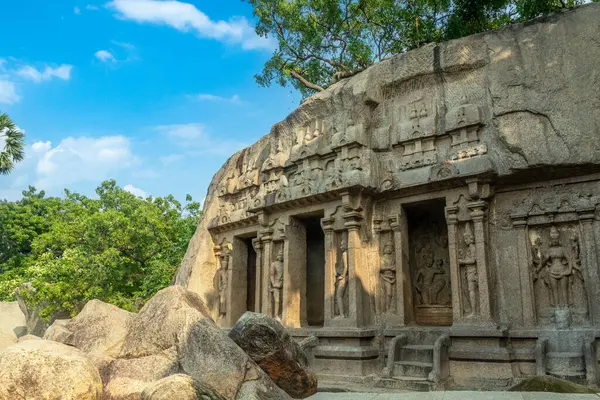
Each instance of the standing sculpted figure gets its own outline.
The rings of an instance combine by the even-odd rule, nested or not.
[[[396,272],[394,254],[394,247],[391,243],[387,243],[384,247],[381,264],[380,273],[383,283],[383,305],[384,311],[393,311],[395,307],[393,307],[394,293],[394,289],[396,281]]]
[[[433,253],[429,247],[422,254],[423,265],[417,271],[415,279],[417,283],[417,290],[421,296],[422,304],[429,305],[439,304],[438,299],[438,295],[446,282],[435,278],[439,275],[445,275],[446,272],[443,268],[443,261],[439,260],[435,262]]]
[[[342,237],[340,245],[340,249],[341,253],[340,258],[336,267],[335,309],[335,312],[338,318],[346,318],[344,302],[344,297],[347,285],[348,275],[348,250],[345,238]]]
[[[283,285],[283,278],[284,262],[283,251],[284,250],[280,249],[275,260],[271,263],[270,270],[270,291],[272,295],[273,307],[273,316],[276,320],[281,318],[281,296]]]
[[[459,265],[464,266],[466,275],[467,287],[469,293],[469,297],[471,310],[469,316],[473,316],[477,312],[478,308],[477,292],[478,286],[477,259],[476,258],[476,248],[474,238],[470,224],[465,225],[464,240],[467,247],[466,252],[461,252],[460,258],[458,260]]]
[[[534,257],[535,272],[534,277],[536,280],[540,272],[544,269],[544,282],[549,286],[551,295],[552,307],[568,308],[572,302],[572,297],[570,292],[573,277],[576,271],[581,277],[580,264],[580,257],[579,242],[576,236],[571,239],[571,243],[573,256],[573,262],[568,258],[566,250],[560,243],[560,233],[556,227],[552,226],[550,230],[550,245],[546,252],[542,253],[539,248],[541,244],[541,240],[537,240],[534,246],[534,255],[537,254],[539,258]]]
[[[220,256],[221,262],[221,267],[219,271],[218,281],[219,301],[219,312],[222,317],[226,315],[227,311],[227,295],[229,282],[228,275],[229,262],[229,258],[227,254],[223,254]]]

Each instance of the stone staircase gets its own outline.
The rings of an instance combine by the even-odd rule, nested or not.
[[[375,386],[401,390],[427,391],[435,390],[441,387],[448,375],[448,356],[449,338],[446,332],[437,330],[429,330],[407,331],[393,338],[389,344],[387,360],[381,378],[376,381]]]

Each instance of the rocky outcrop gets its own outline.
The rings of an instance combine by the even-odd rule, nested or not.
[[[260,232],[259,217],[295,204],[308,204],[320,195],[331,194],[330,198],[349,187],[362,187],[366,191],[380,195],[430,184],[442,185],[458,179],[476,176],[493,176],[502,179],[533,179],[537,172],[558,176],[570,176],[568,170],[587,171],[597,170],[600,165],[600,99],[598,93],[600,78],[596,65],[600,55],[600,34],[596,26],[600,17],[600,5],[592,4],[523,24],[515,24],[498,31],[480,34],[438,44],[430,44],[379,63],[350,78],[342,80],[305,101],[283,121],[274,125],[269,133],[251,146],[233,155],[213,177],[204,204],[204,213],[177,273],[176,282],[199,294],[208,306],[215,320],[219,315],[219,294],[214,282],[219,266],[210,232],[225,232],[233,226],[256,227]],[[224,324],[234,324],[241,314],[230,316]]]
[[[80,351],[72,347],[51,341],[39,340],[29,340],[9,347],[0,352],[0,399],[58,399],[81,400],[102,400],[102,383],[100,375],[97,369],[89,359]]]
[[[89,354],[116,357],[120,353],[128,328],[135,315],[110,304],[105,303],[99,300],[91,300],[84,307],[78,315],[70,320],[53,324],[45,336],[46,339],[56,340],[75,347]]]
[[[13,301],[15,302],[0,302],[0,335],[13,333],[17,338],[27,334],[26,320],[24,315],[19,306],[19,302]]]
[[[246,312],[229,332],[229,337],[241,348],[263,369],[276,384],[294,398],[305,398],[317,393],[317,377],[309,368],[307,359],[300,345],[294,341],[280,323],[267,315],[250,312]]]
[[[199,296],[179,286],[173,286],[159,291],[136,315],[96,300],[89,302],[78,316],[67,323],[49,327],[46,337],[71,345],[85,352],[99,370],[104,384],[104,400],[123,400],[140,399],[146,389],[146,396],[163,396],[174,390],[185,391],[193,387],[199,390],[214,388],[214,398],[232,400],[251,398],[253,394],[265,392],[271,400],[289,398],[223,331],[214,324]],[[190,378],[182,378],[180,374]]]
[[[27,341],[36,340],[43,340],[43,339],[37,336],[33,335],[27,335],[20,337],[17,342],[20,343]]]
[[[72,334],[72,332],[67,329],[66,324],[71,320],[67,319],[62,319],[60,320],[56,320],[53,324],[49,326],[45,333],[43,338],[46,340],[50,340],[62,343],[67,343],[67,342]]]
[[[141,396],[141,400],[170,400],[174,399],[181,400],[226,400],[216,392],[214,389],[193,379],[189,376],[181,374],[176,374],[162,379],[151,384],[144,389]]]

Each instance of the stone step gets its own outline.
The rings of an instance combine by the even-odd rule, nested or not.
[[[433,362],[433,345],[407,345],[402,347],[401,352],[400,360],[405,361],[415,361],[431,363]]]
[[[433,367],[433,363],[414,361],[400,361],[394,363],[394,377],[398,377],[401,376],[406,377],[427,378]]]
[[[400,377],[384,378],[377,378],[374,383],[374,387],[379,388],[391,389],[395,390],[425,392],[430,391],[436,389],[431,382],[424,378],[420,378],[399,376]]]

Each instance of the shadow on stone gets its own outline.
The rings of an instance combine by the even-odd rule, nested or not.
[[[580,394],[583,393],[596,393],[596,391],[588,387],[571,382],[546,375],[547,376],[537,376],[527,379],[520,383],[510,388],[509,391],[518,392],[543,392],[566,393]]]

